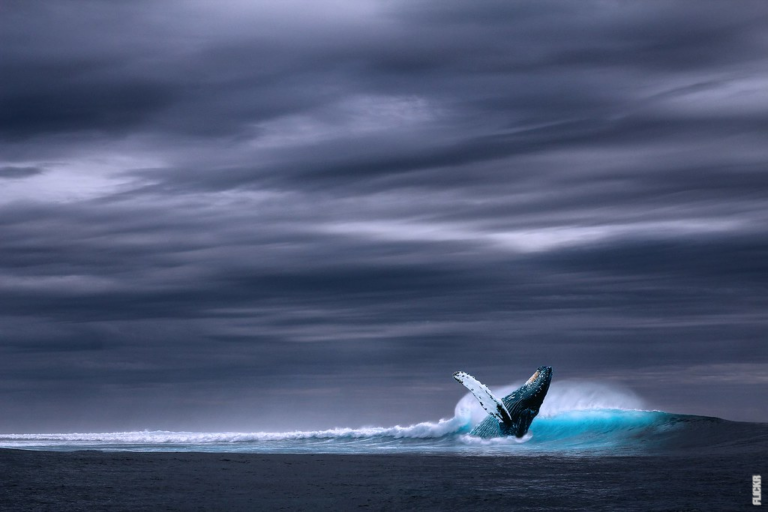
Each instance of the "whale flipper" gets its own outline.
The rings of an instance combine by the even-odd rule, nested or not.
[[[456,372],[452,377],[466,387],[476,398],[485,411],[495,418],[503,425],[510,426],[513,424],[512,416],[501,400],[494,396],[488,388],[470,375],[464,372]]]

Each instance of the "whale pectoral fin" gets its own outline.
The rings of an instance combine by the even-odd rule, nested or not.
[[[487,387],[470,375],[464,372],[456,372],[452,377],[466,387],[476,398],[485,411],[495,418],[501,423],[510,426],[513,424],[511,415],[504,405],[502,401],[495,397]]]

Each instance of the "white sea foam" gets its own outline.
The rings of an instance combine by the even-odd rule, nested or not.
[[[456,404],[454,417],[436,422],[424,422],[408,426],[350,428],[338,428],[326,430],[277,432],[226,432],[216,433],[152,431],[97,433],[15,434],[0,434],[0,447],[39,446],[96,445],[213,445],[241,443],[261,443],[299,441],[345,440],[350,441],[383,438],[425,440],[467,433],[487,415],[471,394],[467,394]],[[592,409],[642,409],[642,401],[631,391],[594,382],[584,381],[559,381],[552,384],[541,410],[540,418],[554,417],[570,411],[580,411]],[[519,439],[480,440],[471,436],[459,435],[461,443],[487,445],[523,443],[529,440],[530,436]],[[492,389],[497,397],[502,398],[519,387],[522,383]]]
[[[482,438],[467,434],[460,435],[458,438],[461,443],[472,446],[495,447],[512,446],[527,443],[534,437],[529,431],[521,438],[519,438],[512,436],[489,438]]]
[[[424,422],[408,426],[349,428],[339,428],[315,431],[261,432],[242,433],[238,432],[209,433],[160,431],[143,431],[100,433],[13,434],[0,435],[0,446],[8,446],[10,442],[25,442],[30,445],[36,442],[131,444],[196,444],[225,443],[336,439],[342,438],[353,439],[362,439],[378,437],[423,439],[441,437],[455,433],[467,427],[466,422],[460,418],[455,417],[435,422]]]

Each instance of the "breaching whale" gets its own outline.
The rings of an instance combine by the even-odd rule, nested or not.
[[[501,400],[495,397],[487,387],[465,372],[457,372],[453,375],[456,380],[462,384],[477,398],[481,405],[489,415],[469,433],[484,438],[498,437],[514,435],[519,438],[526,434],[533,420],[538,413],[549,388],[552,375],[552,368],[548,366],[540,366],[524,385]]]

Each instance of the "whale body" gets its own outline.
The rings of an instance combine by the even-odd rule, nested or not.
[[[471,431],[470,435],[486,438],[510,436],[523,437],[527,432],[533,420],[537,415],[549,388],[552,375],[552,368],[548,366],[541,366],[523,386],[499,400],[487,387],[465,372],[454,372],[454,378],[468,389],[476,398],[489,415]]]

